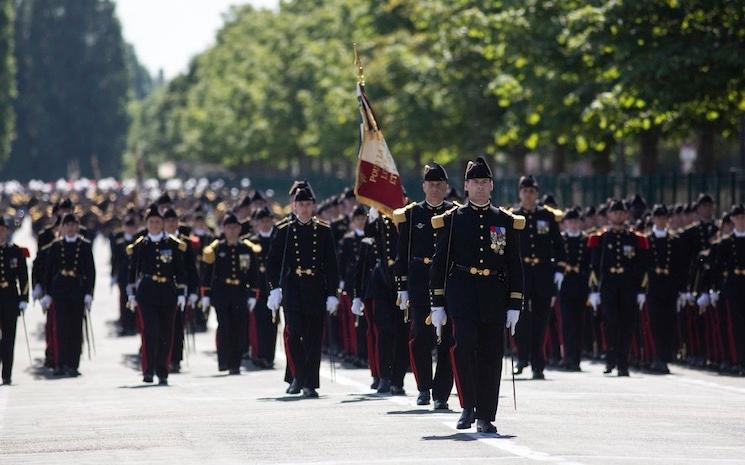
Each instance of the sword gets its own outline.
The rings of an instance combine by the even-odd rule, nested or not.
[[[29,360],[29,365],[33,365],[30,348],[29,340],[26,322],[25,315],[25,311],[21,313],[22,317],[22,321],[24,330],[25,338],[27,349]]]
[[[514,351],[510,350],[511,367],[512,379],[513,397],[513,401],[515,412],[516,410],[516,390],[515,383],[514,362],[514,357],[513,352]]]
[[[86,307],[86,317],[87,315],[86,321],[90,328],[90,340],[92,344],[93,352],[94,356],[96,353],[96,349],[94,332],[92,323],[90,307]]]
[[[84,315],[84,337],[87,349],[88,360],[90,361],[91,359],[91,347],[89,331],[89,322],[87,316],[88,315]]]

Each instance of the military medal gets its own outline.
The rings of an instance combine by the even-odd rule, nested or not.
[[[496,226],[491,226],[490,231],[490,237],[491,241],[490,248],[496,253],[503,256],[506,242],[505,228]]]

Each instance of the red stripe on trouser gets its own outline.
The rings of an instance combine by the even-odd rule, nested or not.
[[[456,359],[455,352],[457,348],[456,329],[455,322],[451,320],[452,332],[453,339],[454,343],[450,351],[451,364],[452,364],[454,379],[461,408],[465,408],[462,386],[458,366]]]
[[[290,371],[294,377],[296,372],[296,368],[290,345],[289,337],[290,338],[289,330],[286,325],[283,335],[286,357]]]
[[[734,328],[732,318],[732,311],[731,304],[729,300],[727,300],[727,313],[728,327],[727,329],[730,349],[731,363],[735,364],[739,362],[739,358],[737,352],[737,348],[735,343]]]
[[[140,349],[141,366],[143,373],[147,373],[149,368],[147,361],[147,350],[145,333],[144,328],[144,317],[143,317],[141,308],[138,304],[135,311],[136,313],[137,324],[140,329],[141,341],[141,351]]]

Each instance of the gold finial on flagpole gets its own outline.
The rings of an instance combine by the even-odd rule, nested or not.
[[[358,82],[361,86],[365,86],[364,71],[363,67],[358,51],[357,44],[353,42],[354,56],[354,63],[356,68],[357,74]]]

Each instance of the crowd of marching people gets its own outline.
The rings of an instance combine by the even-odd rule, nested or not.
[[[40,302],[47,319],[45,365],[56,376],[77,376],[84,341],[92,338],[86,323],[95,307],[95,282],[107,273],[120,294],[118,329],[120,336],[140,335],[142,381],[167,384],[169,373],[178,373],[194,332],[205,332],[212,313],[217,317],[217,369],[237,375],[246,363],[262,369],[273,369],[279,328],[283,328],[287,392],[316,398],[321,352],[346,366],[370,370],[371,388],[382,394],[403,395],[405,374],[414,373],[418,394],[416,403],[446,410],[454,381],[461,392],[454,330],[432,274],[437,240],[448,214],[470,201],[450,186],[445,168],[430,162],[423,174],[421,199],[387,215],[359,203],[352,188],[322,202],[306,180],[293,183],[286,206],[263,191],[200,182],[171,186],[84,182],[60,186],[6,183],[0,200],[4,215],[0,220],[0,289],[2,381],[10,385],[17,317],[30,308],[29,299]],[[523,291],[511,296],[521,308],[502,344],[516,355],[515,375],[530,367],[534,379],[544,379],[544,368],[580,371],[583,359],[606,364],[606,372],[628,377],[630,368],[666,375],[671,363],[745,377],[745,208],[737,204],[719,214],[711,196],[702,193],[693,204],[647,205],[643,198],[611,199],[601,205],[561,209],[532,176],[524,176],[516,188],[517,204],[503,210],[515,221],[523,280]],[[37,242],[36,255],[12,243],[13,232],[28,216]],[[94,263],[92,243],[97,237],[109,241],[111,264]],[[504,253],[504,230],[492,227],[484,240],[495,253]],[[463,274],[488,275],[489,269],[462,267]],[[444,274],[458,273],[458,263],[448,263]],[[505,206],[516,199],[492,199]]]

